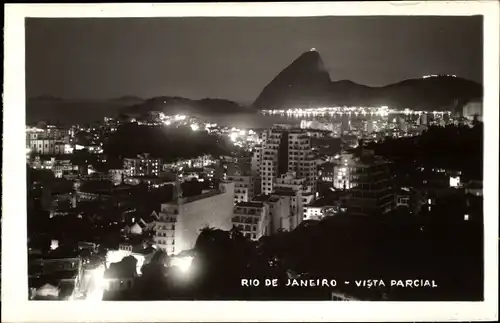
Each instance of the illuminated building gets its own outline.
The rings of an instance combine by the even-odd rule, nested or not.
[[[69,145],[69,132],[68,130],[49,125],[45,128],[27,127],[26,130],[26,146],[33,152],[40,155],[60,155],[70,153]]]
[[[345,189],[349,189],[352,187],[353,183],[351,172],[354,166],[353,155],[348,153],[342,153],[339,160],[334,168],[333,179],[333,187],[341,190]]]
[[[242,232],[244,236],[254,240],[259,240],[262,236],[270,234],[270,229],[271,219],[268,213],[270,208],[265,203],[254,201],[252,202],[240,202],[235,205],[232,220],[232,224],[238,228]]]
[[[348,154],[341,159],[340,172],[337,176],[344,177],[342,184],[349,191],[349,195],[346,201],[348,212],[355,215],[369,215],[385,213],[393,209],[395,200],[391,182],[391,174],[389,168],[389,162],[373,154],[373,151],[360,149],[352,154]]]
[[[122,184],[124,178],[125,172],[123,169],[111,169],[108,171],[111,182],[112,181],[115,186]]]
[[[183,197],[178,179],[174,191],[174,201],[162,204],[156,223],[156,230],[154,238],[156,244],[163,249],[169,254],[177,254],[183,251],[192,249],[194,246],[201,229],[208,227],[219,228],[217,229],[228,230],[232,229],[231,220],[233,211],[234,191],[234,183],[228,182],[222,182],[218,189],[204,191],[199,195],[191,197]]]
[[[162,166],[162,162],[161,159],[152,158],[147,154],[142,154],[144,155],[139,155],[135,158],[124,158],[123,168],[126,176],[158,176]]]
[[[334,182],[335,174],[335,170],[336,168],[334,163],[330,162],[326,162],[321,165],[319,171],[318,170],[319,175],[319,179],[323,182],[329,183],[333,183]]]
[[[60,141],[53,139],[33,139],[29,141],[29,148],[37,154],[44,155],[61,155],[67,153],[66,144]]]
[[[334,215],[339,212],[339,204],[325,199],[318,199],[311,204],[304,207],[304,220],[318,220],[326,216]]]
[[[261,192],[264,194],[270,194],[273,192],[276,179],[289,171],[296,172],[297,176],[301,178],[305,178],[305,184],[311,187],[312,192],[316,192],[316,161],[312,152],[311,142],[309,138],[302,129],[294,129],[290,126],[276,125],[271,129],[269,129],[262,134],[262,147],[260,155],[260,166]],[[255,160],[254,165],[259,164]]]

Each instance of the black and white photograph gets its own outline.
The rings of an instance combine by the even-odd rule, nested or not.
[[[498,289],[498,280],[486,283],[486,273],[497,275],[497,266],[488,270],[486,260],[498,260],[498,230],[488,235],[485,231],[498,227],[498,201],[492,183],[498,189],[498,83],[488,88],[495,100],[485,100],[488,67],[486,57],[485,17],[482,13],[451,15],[438,14],[386,15],[381,14],[294,16],[168,16],[168,3],[165,16],[26,16],[22,23],[24,83],[17,106],[4,105],[4,110],[20,110],[23,138],[16,140],[17,153],[4,145],[4,173],[11,172],[5,162],[16,153],[15,182],[26,195],[6,196],[12,188],[4,180],[2,220],[23,217],[22,246],[15,253],[23,265],[17,271],[23,281],[16,290],[30,304],[69,304],[86,309],[118,303],[125,308],[133,300],[136,308],[153,301],[191,301],[243,301],[250,304],[285,302],[297,307],[305,302],[339,305],[346,301],[364,304],[442,302],[485,303],[489,283]],[[3,250],[16,247],[4,239]],[[489,153],[496,154],[496,159],[485,161]],[[5,207],[8,199],[18,210]]]

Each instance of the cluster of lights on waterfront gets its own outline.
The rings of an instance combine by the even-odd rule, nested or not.
[[[281,115],[304,116],[332,116],[336,115],[375,116],[385,117],[391,114],[400,114],[411,115],[409,114],[419,115],[427,113],[431,113],[435,115],[451,114],[451,111],[435,111],[431,112],[412,110],[408,109],[402,110],[389,109],[389,106],[373,107],[359,107],[340,106],[336,107],[302,108],[287,109],[263,110],[264,114],[276,115],[277,114]]]
[[[233,127],[231,128],[224,128],[215,123],[211,123],[203,121],[195,117],[179,114],[170,116],[160,113],[160,119],[164,126],[184,125],[189,126],[192,131],[198,131],[203,129],[209,132],[216,132],[223,135],[226,135],[234,145],[244,147],[249,142],[254,142],[258,141],[258,134],[252,130],[241,129]]]

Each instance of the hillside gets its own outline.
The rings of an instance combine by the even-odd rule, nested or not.
[[[396,109],[416,109],[428,111],[451,109],[471,100],[482,98],[482,85],[459,77],[447,76],[440,76],[407,80],[381,87],[370,87],[352,82],[348,80],[330,81],[330,77],[323,66],[323,62],[319,53],[315,51],[308,51],[303,54],[275,77],[263,90],[253,104],[256,109],[278,109],[301,108],[323,106],[348,105],[352,106],[375,105],[386,105]]]

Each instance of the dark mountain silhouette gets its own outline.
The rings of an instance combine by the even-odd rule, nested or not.
[[[149,99],[142,103],[133,105],[125,108],[120,111],[123,115],[136,116],[146,114],[153,111],[162,112],[166,114],[178,114],[203,115],[235,113],[241,113],[256,112],[253,110],[242,106],[235,102],[222,99],[207,99],[195,100],[179,97],[162,96]]]
[[[263,90],[252,106],[258,109],[281,109],[314,107],[324,105],[330,106],[341,105],[351,105],[355,106],[364,105],[385,105],[395,109],[417,109],[430,111],[450,109],[461,105],[471,100],[482,99],[482,85],[462,78],[450,76],[440,76],[407,80],[381,87],[370,87],[358,84],[348,80],[344,80],[331,82],[329,74],[324,68],[320,54],[315,51],[309,51],[303,54],[274,78]]]
[[[59,120],[65,123],[87,123],[101,120],[105,117],[124,115],[133,116],[145,115],[149,112],[154,111],[163,112],[167,114],[176,114],[180,113],[203,116],[206,115],[240,113],[256,113],[254,109],[248,108],[232,101],[221,99],[209,99],[193,100],[180,97],[173,97],[167,96],[157,97],[145,100],[134,96],[126,96],[114,99],[106,100],[71,100],[56,98],[47,96],[28,99],[26,105],[27,124],[31,124],[42,120],[51,123],[55,122]]]
[[[26,115],[27,123],[30,124],[42,121],[53,123],[59,121],[63,123],[74,124],[89,123],[97,120],[101,120],[106,116],[112,116],[117,115],[121,109],[135,103],[128,100],[69,100],[46,96],[28,99],[26,103]]]
[[[303,54],[290,65],[281,72],[264,88],[262,92],[256,100],[253,106],[258,109],[281,108],[288,108],[292,104],[303,107],[328,104],[329,100],[329,88],[331,83],[329,73],[325,70],[323,62],[318,52],[312,50]]]

